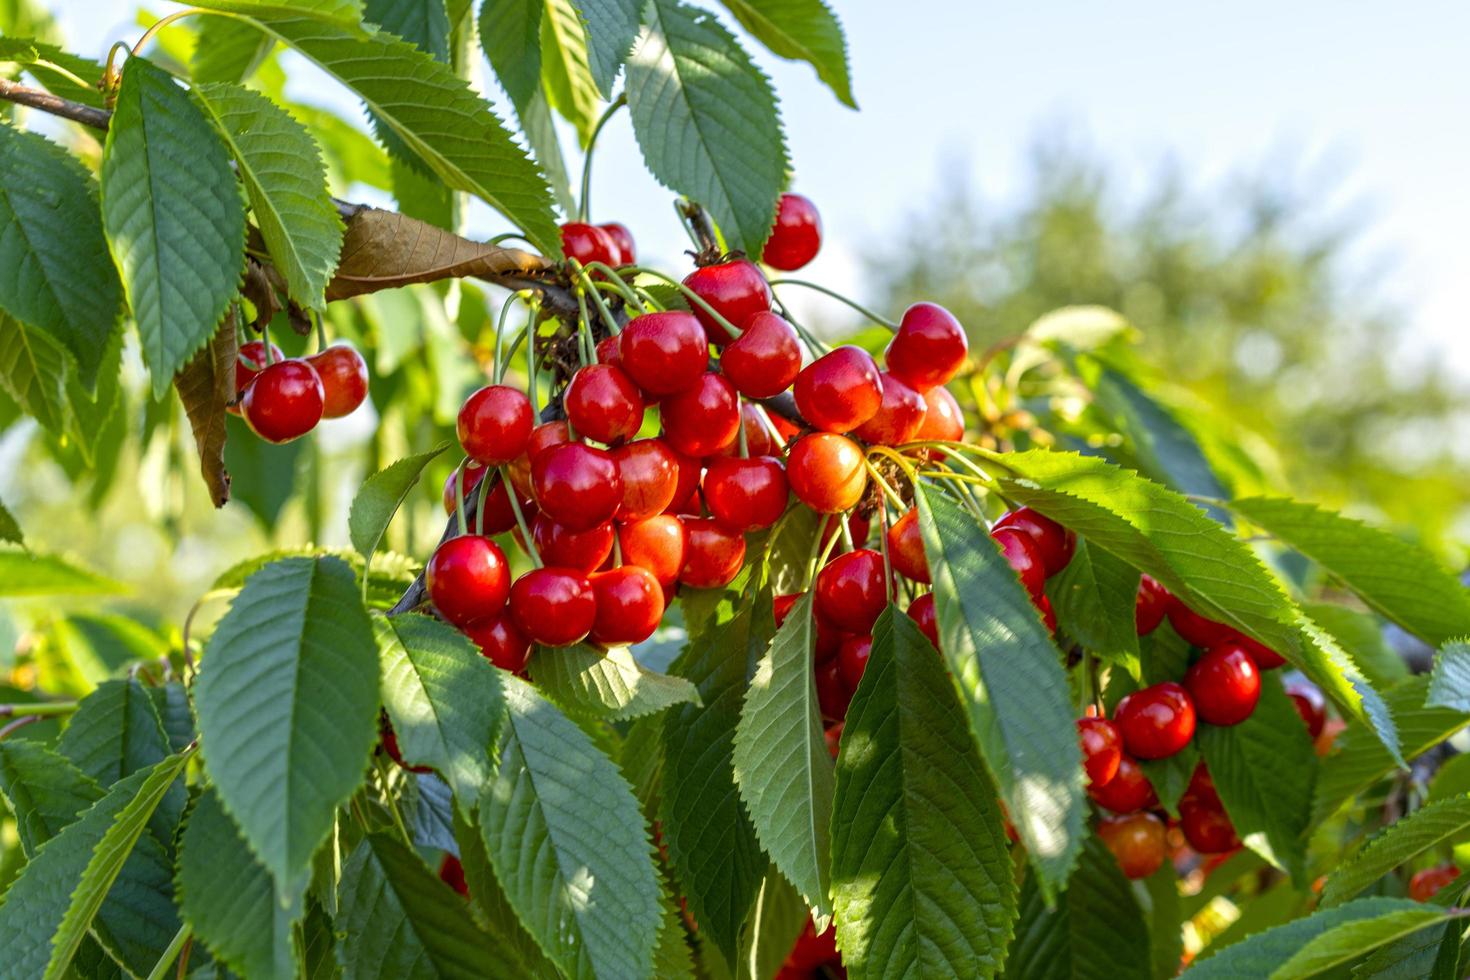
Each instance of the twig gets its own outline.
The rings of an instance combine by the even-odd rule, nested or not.
[[[110,111],[97,108],[56,96],[42,89],[27,86],[8,80],[0,79],[0,99],[33,108],[95,128],[105,130],[108,126],[111,115]]]

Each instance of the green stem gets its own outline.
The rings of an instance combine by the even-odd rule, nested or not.
[[[604,263],[597,261],[591,261],[584,267],[588,270],[602,272],[606,277],[607,281],[602,284],[619,292],[630,305],[641,308],[642,304],[636,292],[616,270]]]
[[[534,244],[522,234],[518,232],[510,232],[497,235],[488,240],[488,244],[497,245],[505,241],[512,240],[518,240],[533,248],[537,248]]]
[[[526,339],[530,324],[518,331],[515,338],[504,353],[504,358],[500,361],[499,371],[494,381],[498,384],[503,383],[506,368],[516,355],[520,346]]]
[[[475,534],[483,537],[484,529],[484,513],[489,484],[496,477],[497,473],[487,471],[482,473],[478,486],[477,503],[475,517]]]
[[[678,289],[686,298],[696,305],[725,330],[732,339],[738,338],[741,332],[737,327],[719,313],[701,297],[683,283],[657,270],[640,267],[633,267],[631,271],[638,274],[645,274],[653,276],[666,282]]]
[[[323,323],[323,318],[319,312],[313,311],[312,316],[314,322],[316,335],[318,352],[325,350],[328,345]]]
[[[737,397],[738,418],[737,435],[739,459],[749,459],[749,450],[745,424],[744,407],[744,398]]]
[[[576,293],[579,311],[579,316],[577,326],[579,342],[578,346],[581,362],[584,366],[596,362],[595,344],[592,339],[585,291],[579,288]]]
[[[884,326],[893,331],[898,331],[899,325],[865,307],[853,300],[824,286],[804,280],[788,278],[769,280],[769,285],[774,288],[779,285],[795,285],[814,290],[822,293],[841,302],[860,313],[873,322]]]
[[[404,843],[410,850],[414,850],[414,844],[392,790],[387,765],[382,756],[374,754],[375,765],[382,787],[385,801],[396,828]]]
[[[147,980],[164,980],[191,934],[191,927],[187,924],[183,924],[163,952],[148,976]]]
[[[510,480],[508,472],[505,467],[501,467],[501,477],[506,483],[507,494],[517,525],[521,533],[525,547],[535,567],[540,568],[543,564],[536,547],[518,500],[518,493]]]
[[[492,375],[498,383],[504,372],[503,347],[503,335],[509,312],[516,300],[521,297],[519,293],[513,293],[505,300],[497,320],[493,352],[492,369]]]
[[[460,536],[468,535],[468,528],[467,519],[464,512],[464,482],[466,469],[470,461],[469,457],[465,457],[457,468],[455,476],[455,514],[458,532]]]
[[[534,310],[526,329],[528,388],[528,397],[534,414],[540,411],[538,400],[538,387],[536,346],[538,327]]]
[[[581,195],[578,210],[578,221],[584,222],[588,221],[590,190],[590,181],[594,149],[599,134],[615,112],[627,103],[626,94],[620,94],[606,109],[596,123],[589,137],[584,157],[584,164],[581,185]]]
[[[680,200],[676,199],[673,203],[680,225],[685,231],[696,250],[702,250],[705,246],[689,223],[688,217]]]
[[[584,267],[576,265],[577,274],[581,283],[597,308],[601,317],[608,328],[610,334],[615,335],[621,331],[621,326],[603,299],[599,290]],[[597,262],[599,266],[604,265]]]
[[[72,713],[78,708],[78,701],[70,701],[39,702],[27,704],[0,704],[0,718],[11,717],[22,715],[42,717],[56,717]]]

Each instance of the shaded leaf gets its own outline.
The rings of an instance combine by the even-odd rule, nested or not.
[[[281,444],[271,444],[253,434],[241,417],[230,415],[226,420],[225,464],[232,476],[231,489],[232,498],[251,512],[262,529],[269,533],[274,530],[279,516],[293,495],[299,458],[306,444],[303,439]]]
[[[190,63],[190,75],[197,82],[221,82],[238,83],[247,79],[261,65],[274,49],[275,41],[249,22],[226,16],[200,15],[196,21],[198,30],[195,48]]]
[[[539,21],[539,40],[541,51],[542,86],[550,105],[575,128],[584,146],[599,115],[599,87],[592,75],[589,63],[588,38],[581,16],[571,0],[544,0],[544,8]]]
[[[1449,916],[1446,911],[1432,906],[1421,905],[1415,909],[1404,909],[1369,919],[1339,924],[1312,938],[1270,974],[1272,980],[1301,980],[1323,974],[1351,963],[1369,952],[1425,929],[1443,925]]]
[[[225,466],[224,454],[227,431],[227,407],[235,397],[235,371],[238,351],[235,313],[231,309],[207,345],[189,361],[173,380],[191,425],[200,462],[201,474],[215,506],[221,507],[229,500],[230,476]]]
[[[1322,893],[1321,903],[1324,907],[1343,903],[1370,886],[1384,875],[1428,849],[1458,838],[1470,825],[1470,796],[1429,803],[1383,829],[1329,876]]]
[[[363,16],[365,20],[377,24],[389,33],[412,43],[437,60],[446,64],[450,62],[450,18],[444,0],[365,0]]]
[[[810,62],[820,78],[842,102],[857,109],[851,90],[846,39],[836,16],[823,0],[721,0],[742,25],[779,57]]]
[[[561,648],[538,648],[529,665],[530,675],[545,694],[575,714],[614,720],[627,720],[664,710],[672,706],[700,700],[697,689],[687,679],[647,670],[636,661],[627,647],[604,649],[583,643]]]
[[[1429,707],[1442,707],[1464,712],[1470,712],[1470,640],[1460,639],[1445,643],[1436,654],[1425,704]]]
[[[453,819],[460,857],[471,899],[479,913],[476,918],[489,932],[500,955],[511,958],[509,966],[521,976],[557,976],[557,969],[546,957],[535,940],[525,929],[495,875],[478,825],[467,821],[455,810]]]
[[[17,739],[8,739],[0,743],[0,789],[9,801],[22,847],[28,858],[34,856],[39,846],[59,833],[87,809],[103,797],[104,789],[73,765],[68,759],[42,743]]]
[[[737,975],[745,980],[767,980],[776,976],[798,938],[810,920],[809,911],[800,894],[773,865],[769,865],[758,891],[741,936],[741,958]]]
[[[445,443],[427,452],[400,459],[367,478],[353,499],[348,516],[348,532],[354,548],[369,562],[394,515],[408,494],[418,483],[426,466],[448,448]]]
[[[95,61],[67,52],[55,45],[30,37],[0,37],[0,62],[21,65],[49,91],[58,96],[98,108],[103,107],[103,97],[96,84],[102,78],[103,66]],[[7,30],[18,29],[17,34],[35,30],[38,26],[17,25],[13,21],[7,25]],[[72,76],[80,78],[84,84],[79,84]],[[53,65],[66,71],[57,71]]]
[[[1136,679],[1140,676],[1139,643],[1135,615],[1135,603],[1140,577],[1138,571],[1105,550],[1089,548],[1085,541],[1078,541],[1071,562],[1047,582],[1047,594],[1051,599],[1060,630],[1097,654],[1107,662],[1122,666]]]
[[[0,541],[24,545],[24,535],[16,519],[10,511],[0,501]]]

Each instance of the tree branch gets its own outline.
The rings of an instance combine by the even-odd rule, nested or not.
[[[56,96],[44,90],[23,85],[13,81],[0,79],[0,99],[27,106],[98,129],[105,130],[108,126],[111,115],[110,111],[93,107]]]

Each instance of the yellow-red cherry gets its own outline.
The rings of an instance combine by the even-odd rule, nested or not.
[[[1115,857],[1122,872],[1128,879],[1142,879],[1153,875],[1163,864],[1166,857],[1166,837],[1164,823],[1152,813],[1141,812],[1123,816],[1108,818],[1099,822],[1098,835]]]
[[[788,480],[794,493],[806,506],[819,513],[835,513],[849,510],[861,500],[868,486],[868,477],[863,450],[852,440],[840,434],[822,432],[802,436],[789,450],[786,467]]]
[[[889,561],[894,570],[909,580],[928,584],[931,580],[916,508],[911,508],[889,527],[886,537]]]
[[[1090,787],[1105,787],[1117,774],[1122,758],[1122,737],[1116,725],[1105,718],[1083,717],[1076,720],[1079,741],[1083,755],[1083,763]]]
[[[688,536],[682,519],[674,515],[660,514],[641,521],[621,524],[617,530],[617,538],[624,563],[643,567],[652,573],[661,586],[667,588],[674,584],[684,566]]]
[[[369,374],[367,364],[359,352],[349,344],[337,343],[305,359],[316,369],[324,387],[324,401],[323,418],[332,419],[343,417],[356,410],[368,395]]]

